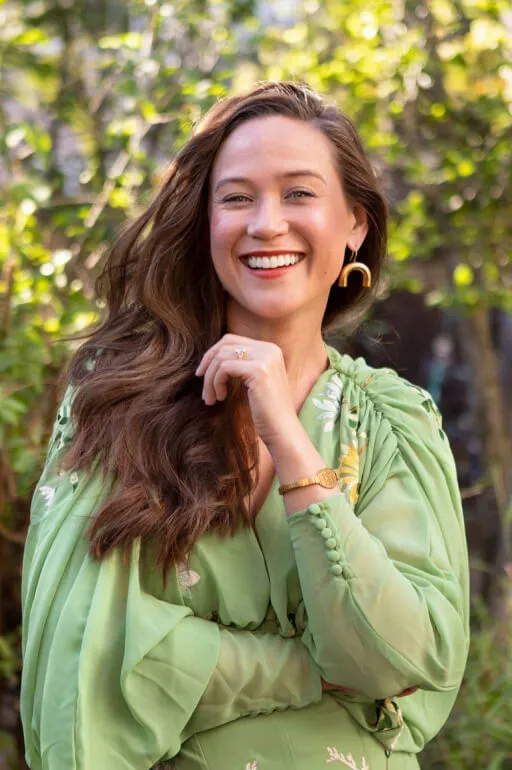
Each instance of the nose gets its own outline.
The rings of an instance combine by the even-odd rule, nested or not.
[[[279,202],[268,199],[259,203],[247,226],[247,232],[249,236],[265,239],[271,239],[278,235],[286,234],[288,231],[288,223],[285,219]]]

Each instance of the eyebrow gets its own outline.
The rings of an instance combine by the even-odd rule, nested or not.
[[[321,180],[326,184],[326,181],[320,173],[309,169],[298,170],[285,172],[278,176],[282,178],[288,178],[306,176],[313,176]],[[215,188],[215,192],[217,192],[221,186],[230,183],[250,183],[250,179],[243,177],[227,177],[218,182]]]

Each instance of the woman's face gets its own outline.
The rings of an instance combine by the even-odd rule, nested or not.
[[[319,130],[304,122],[283,116],[270,116],[250,120],[237,127],[220,148],[213,165],[210,182],[209,209],[211,256],[216,273],[229,296],[228,318],[250,329],[259,322],[277,322],[295,317],[310,318],[320,325],[331,287],[338,277],[342,266],[346,247],[359,248],[367,232],[366,216],[362,208],[351,206],[345,197],[334,161],[334,149],[329,139]],[[301,258],[296,264],[274,268],[276,258],[284,255],[286,263]]]

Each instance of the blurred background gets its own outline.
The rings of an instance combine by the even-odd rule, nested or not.
[[[58,338],[85,329],[102,312],[93,287],[108,247],[124,220],[144,207],[175,151],[185,142],[197,118],[221,96],[246,90],[260,79],[302,79],[336,102],[355,122],[390,202],[392,218],[388,265],[379,300],[357,333],[333,343],[375,366],[387,366],[430,391],[440,407],[457,462],[471,557],[473,641],[464,684],[448,725],[422,756],[424,770],[510,770],[512,766],[512,189],[512,8],[508,0],[175,0],[0,0],[0,770],[24,769],[18,706],[20,662],[20,589],[21,561],[32,492],[39,476],[59,397],[57,378],[74,345]]]

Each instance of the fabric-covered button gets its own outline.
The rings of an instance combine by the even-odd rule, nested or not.
[[[332,550],[336,548],[337,544],[337,542],[335,538],[331,537],[326,541],[326,546],[330,549]],[[325,529],[322,533],[322,535],[325,531]]]
[[[327,540],[327,539],[332,538],[333,532],[332,534],[332,530],[328,527],[326,527],[326,528],[322,530],[321,534],[323,538]]]
[[[317,515],[321,513],[321,509],[319,504],[315,503],[312,503],[308,508],[309,513],[314,514],[312,515]]]
[[[340,556],[339,552],[336,550],[329,550],[327,553],[327,557],[330,562],[339,562],[341,557]]]
[[[335,563],[337,564],[333,564],[330,568],[330,572],[334,575],[336,576],[340,576],[343,574],[343,570],[342,566],[338,563]]]
[[[327,525],[324,519],[315,519],[313,523],[315,527],[319,530],[324,530],[327,526]]]

